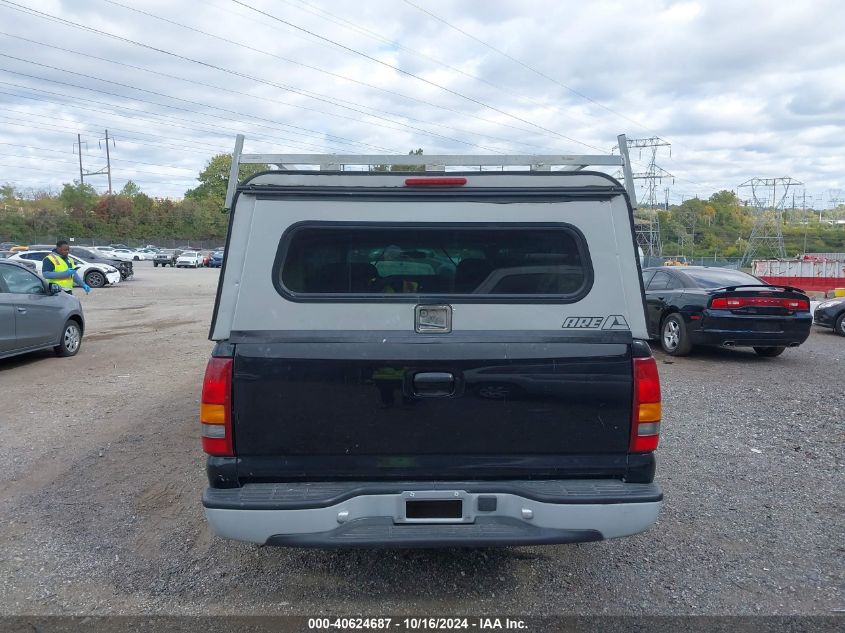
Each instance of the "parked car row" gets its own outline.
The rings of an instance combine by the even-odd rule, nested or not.
[[[100,288],[107,285],[118,283],[123,279],[119,269],[109,263],[92,259],[84,259],[75,254],[72,248],[70,257],[74,264],[79,270],[79,275],[85,283],[93,288]],[[43,250],[30,250],[14,253],[5,261],[22,262],[30,268],[41,274],[43,261],[52,252],[52,248]]]
[[[222,249],[214,251],[203,251],[196,249],[165,249],[156,253],[153,258],[153,266],[156,267],[160,266],[164,267],[169,266],[179,268],[221,267],[224,255],[224,251]]]

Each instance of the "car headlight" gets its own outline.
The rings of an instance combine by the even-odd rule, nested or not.
[[[837,299],[829,300],[825,301],[819,304],[818,308],[823,309],[821,308],[826,308],[834,306],[845,303],[845,298],[835,298]]]
[[[111,266],[107,266],[106,268],[106,272],[109,273],[119,272],[117,268]]]

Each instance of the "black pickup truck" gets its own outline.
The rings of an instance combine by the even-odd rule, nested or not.
[[[653,477],[661,414],[659,377],[649,346],[632,212],[625,189],[613,178],[596,172],[474,172],[429,176],[398,173],[273,171],[255,176],[239,186],[231,214],[227,255],[220,279],[210,337],[216,344],[205,375],[200,410],[209,484],[202,499],[210,526],[220,536],[270,545],[333,547],[425,547],[569,543],[625,536],[648,529],[658,516],[663,496]]]

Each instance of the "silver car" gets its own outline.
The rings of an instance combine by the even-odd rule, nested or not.
[[[8,260],[0,260],[0,358],[51,348],[60,356],[74,356],[80,349],[84,328],[84,320],[82,308],[78,299],[62,291],[57,284],[49,283],[22,265]]]

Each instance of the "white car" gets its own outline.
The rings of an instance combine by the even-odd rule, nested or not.
[[[198,268],[203,265],[203,257],[201,253],[196,251],[185,251],[177,258],[176,265],[177,268],[182,267],[189,267]]]
[[[109,256],[115,258],[119,259],[123,261],[131,261],[138,260],[139,258],[136,252],[129,249],[119,248],[115,248],[108,252]]]
[[[121,282],[121,276],[119,270],[111,265],[100,263],[88,263],[70,254],[71,259],[79,270],[78,274],[83,281],[93,288],[99,288],[108,285],[113,285]],[[7,259],[14,261],[22,261],[34,264],[36,272],[42,274],[43,259],[53,251],[43,250],[34,251],[30,250],[17,253]]]

